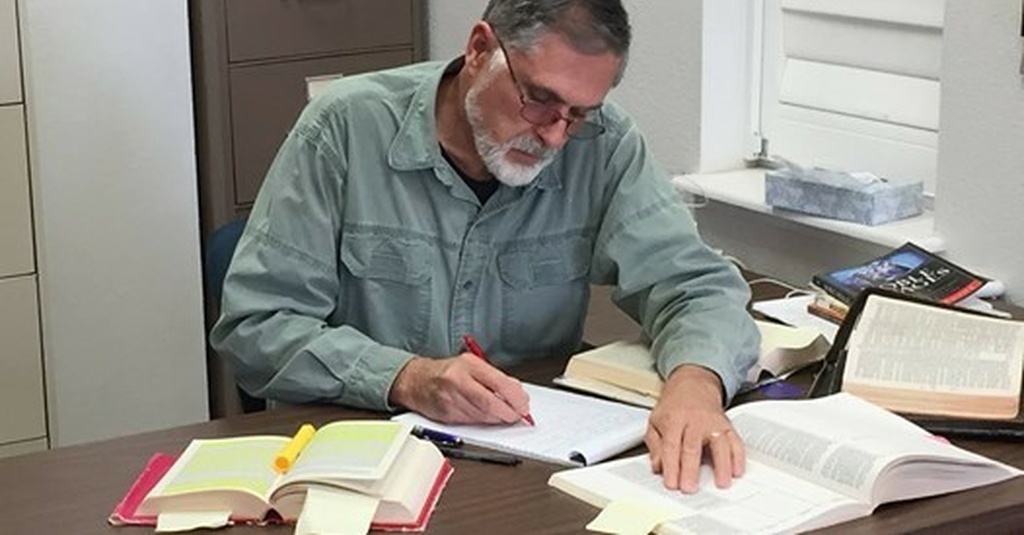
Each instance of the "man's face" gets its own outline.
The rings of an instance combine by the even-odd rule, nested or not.
[[[534,125],[521,116],[524,100],[550,107],[566,119],[582,120],[601,105],[618,71],[620,59],[613,54],[588,55],[577,52],[555,34],[543,37],[536,49],[528,53],[510,50],[507,59],[499,47],[494,47],[483,69],[479,72],[467,93],[465,105],[476,148],[486,167],[500,182],[512,186],[528,185],[548,165],[569,139],[566,133],[567,120],[559,120],[547,125]]]

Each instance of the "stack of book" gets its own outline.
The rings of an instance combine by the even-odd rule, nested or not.
[[[992,307],[978,298],[977,293],[990,281],[911,243],[906,244],[865,264],[840,269],[817,274],[812,277],[811,287],[819,293],[808,306],[807,312],[840,324],[861,291],[867,288],[879,288],[894,291],[909,296],[961,307],[986,310]]]

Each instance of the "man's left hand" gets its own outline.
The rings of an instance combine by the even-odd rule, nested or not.
[[[742,476],[745,466],[745,451],[742,441],[725,415],[722,403],[722,385],[716,374],[702,367],[690,365],[684,365],[675,369],[669,377],[651,414],[645,438],[654,472],[661,473],[666,487],[692,493],[698,490],[701,460],[705,448],[709,452],[716,485],[720,488],[728,487],[734,477]]]

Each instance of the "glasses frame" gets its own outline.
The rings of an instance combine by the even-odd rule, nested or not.
[[[604,133],[606,129],[603,124],[582,118],[573,118],[564,116],[561,112],[549,105],[535,101],[527,97],[514,71],[506,48],[501,40],[495,36],[499,48],[503,54],[508,72],[519,97],[521,105],[519,112],[520,117],[534,126],[547,127],[561,121],[565,122],[565,133],[568,138],[583,140],[593,139]],[[590,114],[596,114],[600,121],[603,117],[599,108]]]

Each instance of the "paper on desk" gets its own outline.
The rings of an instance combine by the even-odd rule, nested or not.
[[[752,304],[753,309],[767,316],[783,322],[789,325],[812,328],[822,333],[830,344],[834,343],[834,339],[838,330],[838,325],[817,317],[807,312],[807,305],[811,303],[814,297],[809,295],[802,295],[793,297],[769,300],[757,301]]]
[[[220,511],[218,512],[198,512],[162,513],[158,515],[155,531],[159,533],[168,532],[176,532],[189,531],[203,528],[208,529],[213,529],[225,527],[229,524],[230,511]]]
[[[448,425],[432,421],[418,414],[406,413],[393,417],[394,420],[429,428],[460,437],[467,443],[566,466],[578,466],[602,461],[642,443],[650,411],[639,407],[526,383],[522,384],[530,399],[530,410],[536,422],[535,428],[522,423],[507,426],[485,425]]]
[[[654,530],[660,523],[683,515],[679,511],[647,504],[625,500],[613,501],[606,506],[597,517],[586,526],[587,530],[603,533],[622,535],[646,535]]]
[[[307,492],[302,511],[297,521],[294,535],[343,535],[364,534],[368,532],[373,518],[379,503],[379,499],[360,493],[337,488],[321,487],[310,487]]]

